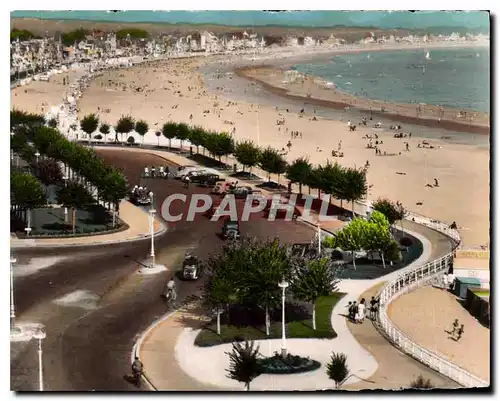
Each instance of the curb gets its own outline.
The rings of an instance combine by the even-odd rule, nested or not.
[[[131,365],[134,361],[134,358],[139,356],[142,345],[146,338],[155,328],[178,312],[181,308],[175,310],[167,313],[155,321],[146,328],[140,335],[139,339],[135,343],[132,349],[131,356]],[[146,382],[152,391],[159,391],[147,376],[145,372],[143,372],[143,376]]]
[[[30,241],[27,243],[15,244],[11,244],[10,248],[15,250],[32,249],[62,248],[68,248],[79,247],[84,248],[97,246],[102,245],[112,245],[122,243],[131,243],[139,241],[145,240],[151,237],[149,234],[140,234],[142,235],[130,238],[121,240],[111,240],[98,242],[84,243],[78,242],[66,244],[37,244],[35,239],[25,240],[20,241]],[[161,229],[155,232],[155,237],[164,235],[168,230],[164,223],[158,222],[162,225]]]

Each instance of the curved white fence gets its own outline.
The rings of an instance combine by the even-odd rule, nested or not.
[[[383,288],[380,293],[380,306],[378,314],[378,327],[388,339],[404,352],[426,365],[466,387],[483,387],[490,386],[488,382],[479,378],[449,361],[446,357],[425,348],[414,342],[394,325],[387,316],[387,306],[396,298],[428,283],[448,269],[453,260],[453,253],[460,243],[460,237],[458,232],[449,228],[447,224],[410,212],[407,219],[435,230],[451,238],[454,242],[453,250],[446,255],[436,260],[427,263],[411,271],[402,274]]]

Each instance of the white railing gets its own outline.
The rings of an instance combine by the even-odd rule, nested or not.
[[[388,317],[387,308],[390,303],[400,296],[429,283],[440,275],[443,271],[447,271],[453,260],[454,250],[460,245],[460,237],[457,231],[449,228],[447,224],[410,212],[407,219],[428,227],[449,237],[454,241],[453,250],[443,257],[420,266],[413,270],[400,275],[394,280],[388,283],[380,292],[380,304],[377,328],[394,344],[404,352],[442,374],[450,378],[465,387],[489,387],[489,382],[479,378],[462,368],[449,361],[446,357],[427,349],[413,341],[395,326]]]

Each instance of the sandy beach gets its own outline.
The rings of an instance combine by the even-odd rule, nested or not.
[[[221,87],[212,92],[206,88],[198,68],[214,60],[204,57],[152,63],[121,70],[108,71],[93,81],[79,102],[79,117],[96,112],[102,121],[114,125],[122,115],[129,114],[138,119],[144,119],[149,123],[150,131],[147,135],[149,141],[156,141],[154,131],[170,120],[232,133],[237,140],[250,139],[262,146],[272,146],[280,150],[291,140],[292,145],[286,157],[290,161],[300,156],[307,156],[313,164],[322,164],[329,160],[348,166],[363,166],[368,161],[370,165],[368,176],[370,198],[386,197],[400,201],[410,210],[447,222],[456,221],[461,229],[463,243],[468,246],[489,244],[489,149],[426,138],[423,132],[413,130],[411,138],[394,138],[394,132],[360,126],[355,132],[350,132],[345,122],[319,118],[310,108],[301,114],[289,112],[279,104],[272,106],[228,99],[230,88]],[[59,85],[53,79],[50,83],[40,82],[11,92],[12,107],[33,111],[44,101],[60,102],[63,91],[57,96]],[[21,92],[30,87],[50,94],[50,98],[23,96]],[[243,93],[255,90],[255,83],[249,80],[241,81],[245,86],[238,89]],[[340,147],[344,155],[340,158],[332,158],[331,151]],[[380,155],[366,145],[379,141]],[[439,183],[438,187],[433,186],[435,177]],[[429,144],[418,147],[424,140]],[[292,131],[299,133],[292,139]],[[372,140],[366,138],[371,134]]]

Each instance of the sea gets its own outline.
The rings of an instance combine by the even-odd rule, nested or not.
[[[411,29],[425,29],[429,33],[461,32],[459,31],[488,33],[490,25],[488,11],[420,11],[416,12],[406,11],[335,11],[329,10],[297,11],[218,11],[210,10],[206,11],[162,10],[133,10],[129,11],[113,10],[79,10],[71,11],[53,10],[24,10],[11,12],[11,18],[27,18],[121,22],[161,23],[180,24],[210,24],[245,27],[261,26],[326,27],[360,27],[388,29],[402,28]]]
[[[295,65],[291,68],[300,72],[320,77],[334,84],[338,90],[370,99],[385,100],[398,103],[422,103],[489,113],[490,109],[490,49],[486,48],[460,48],[445,49],[385,51],[366,53],[352,53],[336,55],[329,60],[316,61]]]

